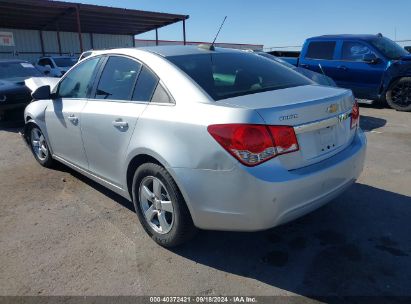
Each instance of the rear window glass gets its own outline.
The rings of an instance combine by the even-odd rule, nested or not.
[[[336,45],[336,41],[329,41],[331,42],[325,41],[317,42],[310,42],[307,51],[305,58],[318,59],[324,59],[329,60],[333,59],[334,50]]]
[[[245,53],[216,53],[172,56],[166,58],[177,66],[187,74],[206,92],[215,100],[250,94],[311,84],[309,80],[301,75],[287,68],[281,64],[255,54]]]

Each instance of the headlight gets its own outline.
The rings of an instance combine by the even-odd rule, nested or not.
[[[8,98],[4,95],[0,95],[0,102],[5,102],[7,99]]]

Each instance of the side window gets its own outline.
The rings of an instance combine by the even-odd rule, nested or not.
[[[116,56],[110,56],[103,71],[97,88],[95,98],[100,99],[125,100],[130,100],[130,99],[135,82],[141,68],[141,64],[133,60],[124,57]]]
[[[159,81],[156,75],[153,74],[148,68],[144,67],[143,67],[140,74],[135,87],[133,95],[132,100],[137,101],[150,101],[156,88],[158,81]]]
[[[153,94],[151,101],[157,103],[173,103],[173,100],[164,88],[159,82]]]
[[[46,64],[44,65],[50,65],[51,68],[54,68],[55,66],[55,65],[51,59],[46,59]]]
[[[92,86],[94,78],[94,73],[100,58],[96,57],[85,61],[80,64],[74,68],[68,73],[66,75],[60,83],[58,89],[58,96],[64,98],[86,98]]]
[[[343,43],[342,52],[342,60],[357,61],[363,61],[364,55],[370,54],[374,54],[373,53],[369,48],[369,47],[364,44],[359,42],[354,42],[346,41]]]
[[[336,42],[334,41],[320,41],[316,42],[310,42],[308,48],[307,52],[305,57],[308,58],[315,59],[319,59],[332,60],[336,44]]]
[[[49,63],[45,63],[47,62],[47,59],[43,58],[44,59],[40,59],[38,63],[40,66],[45,66]]]

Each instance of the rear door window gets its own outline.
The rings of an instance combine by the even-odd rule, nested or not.
[[[306,55],[304,56],[307,58],[313,59],[317,59],[332,60],[333,58],[336,42],[334,41],[314,41],[309,43]]]
[[[95,98],[98,99],[123,100],[130,100],[131,98],[134,86],[142,65],[136,61],[128,58],[117,56],[110,56],[105,65],[96,91]]]
[[[144,66],[142,69],[137,81],[135,88],[133,93],[132,100],[137,101],[142,101],[146,102],[150,101],[152,97],[157,85],[159,80],[157,76],[153,73],[146,67]]]

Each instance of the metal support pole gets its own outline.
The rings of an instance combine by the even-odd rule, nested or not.
[[[45,56],[44,42],[43,37],[43,33],[40,29],[39,34],[39,35],[41,46],[42,57],[43,56]]]
[[[156,37],[156,46],[160,45],[159,44],[158,35],[158,30],[156,27],[155,31]]]
[[[78,34],[80,46],[80,53],[84,52],[83,51],[83,47],[82,36],[81,30],[80,13],[80,6],[78,3],[76,6],[76,14],[77,24]]]
[[[183,42],[185,46],[186,44],[186,30],[185,23],[185,19],[183,19]]]
[[[136,46],[135,40],[135,36],[133,33],[132,36],[132,44],[135,49]]]
[[[90,39],[91,49],[94,49],[94,44],[93,33],[90,33]]]
[[[62,51],[61,42],[60,35],[59,26],[57,23],[57,28],[56,35],[57,33],[57,38],[59,53],[60,57],[62,55]]]

